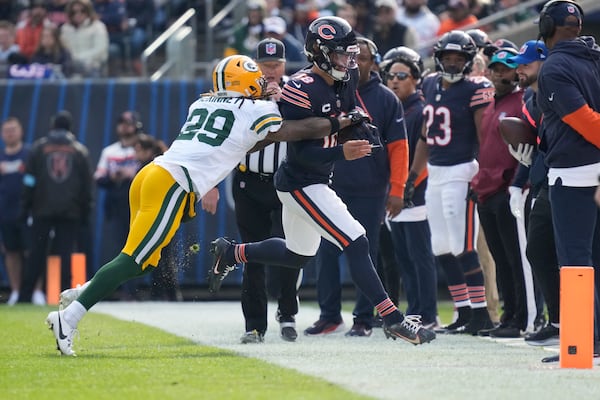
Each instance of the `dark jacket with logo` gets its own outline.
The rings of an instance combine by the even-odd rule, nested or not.
[[[22,209],[24,213],[30,213],[35,218],[61,218],[79,220],[86,217],[91,209],[93,180],[92,171],[87,148],[76,140],[73,134],[65,130],[51,130],[47,136],[39,139],[34,143],[26,166],[23,185]]]

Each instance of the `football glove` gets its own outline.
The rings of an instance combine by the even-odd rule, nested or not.
[[[511,155],[520,163],[527,167],[530,167],[532,163],[532,156],[535,146],[531,144],[523,143],[519,143],[516,150],[509,143],[508,148]]]
[[[347,115],[347,116],[351,121],[351,125],[355,125],[358,124],[363,121],[368,123],[371,122],[370,117],[362,110],[358,108],[353,109],[355,110],[350,111]]]
[[[377,127],[369,123],[363,121],[355,125],[352,125],[342,130],[338,133],[338,143],[344,143],[349,140],[368,140],[372,147],[374,152],[375,151],[379,150],[383,147],[378,129]]]
[[[403,198],[404,198],[404,208],[410,208],[414,207],[413,199],[415,190],[415,182],[417,178],[417,174],[410,172],[405,185]]]

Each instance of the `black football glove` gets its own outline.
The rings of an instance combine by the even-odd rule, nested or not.
[[[358,108],[356,108],[348,113],[347,116],[351,121],[351,125],[355,125],[360,123],[364,121],[368,123],[370,122],[370,117],[362,110]]]
[[[415,189],[415,182],[417,178],[417,173],[411,172],[408,177],[405,185],[404,194],[403,199],[404,197],[404,208],[411,208],[415,206],[413,200]]]

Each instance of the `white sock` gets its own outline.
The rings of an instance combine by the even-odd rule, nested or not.
[[[75,328],[78,324],[80,320],[84,317],[87,311],[83,305],[77,301],[73,301],[70,305],[63,310],[63,317],[66,322],[71,326]]]
[[[86,289],[89,285],[91,281],[88,281],[86,282],[82,285],[79,286],[79,289],[82,291]]]

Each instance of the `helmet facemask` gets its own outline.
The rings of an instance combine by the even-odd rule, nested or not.
[[[470,73],[472,64],[472,59],[469,59],[468,54],[461,52],[456,52],[465,56],[465,62],[462,68],[455,64],[447,66],[444,66],[442,59],[444,55],[445,51],[440,51],[435,54],[435,58],[436,70],[440,72],[443,80],[449,83],[455,83],[459,81],[465,77]]]

